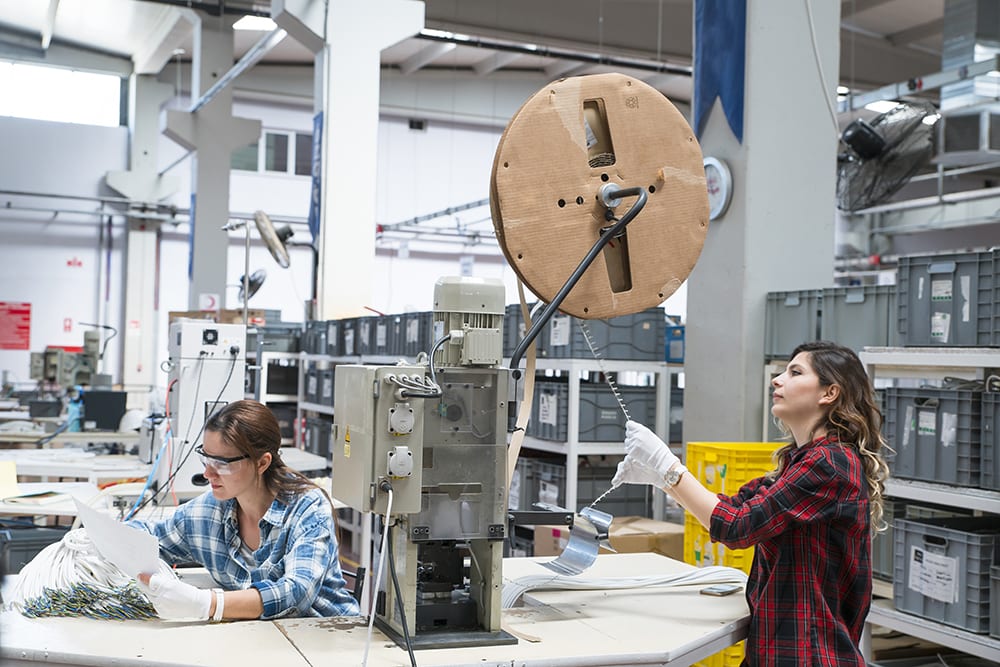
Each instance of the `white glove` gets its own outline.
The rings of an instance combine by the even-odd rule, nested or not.
[[[627,457],[618,464],[616,473],[612,480],[612,486],[615,488],[623,484],[651,485],[658,488],[662,488],[664,484],[664,477],[649,467],[629,457]]]
[[[143,590],[155,608],[160,618],[165,620],[186,619],[208,620],[213,594],[211,590],[198,588],[183,582],[171,573],[158,572],[148,577],[148,584],[143,582],[147,575],[140,575],[140,583]]]
[[[638,422],[629,420],[626,425],[626,435],[624,443],[627,457],[648,467],[660,475],[660,485],[670,469],[679,461],[678,457],[672,453],[667,445],[653,432]]]

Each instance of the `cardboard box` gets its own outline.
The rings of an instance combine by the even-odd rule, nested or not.
[[[658,553],[679,560],[683,560],[683,541],[684,529],[682,525],[635,516],[614,517],[609,532],[609,543],[619,553]],[[536,526],[534,534],[534,556],[557,556],[563,553],[570,536],[570,529],[558,526]]]
[[[609,532],[609,543],[620,553],[639,553],[654,552],[678,560],[683,560],[683,547],[684,527],[678,524],[636,516],[614,517]]]
[[[536,526],[534,530],[534,556],[557,556],[561,554],[565,548],[568,542],[570,534],[570,529],[563,526]]]
[[[167,320],[171,323],[179,319],[205,319],[226,324],[243,324],[243,313],[242,309],[224,309],[216,311],[211,310],[203,311],[169,311]],[[247,316],[249,325],[262,326],[266,324],[265,311],[257,309],[248,309]]]

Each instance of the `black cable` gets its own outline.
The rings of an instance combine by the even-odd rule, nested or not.
[[[389,563],[389,568],[392,582],[395,592],[395,597],[399,613],[407,651],[409,655],[411,667],[417,667],[407,623],[403,604],[401,588],[398,581],[394,559],[394,549],[392,548],[391,527],[388,523],[384,523],[384,529],[388,531],[387,542],[387,547]]]
[[[640,187],[631,187],[607,193],[609,197],[618,198],[637,196],[638,200],[613,226],[602,228],[600,237],[540,315],[534,319],[531,327],[516,347],[511,357],[510,367],[515,380],[519,379],[521,372],[518,367],[525,352],[542,328],[549,320],[607,243],[618,236],[624,229],[638,214],[644,206],[648,198],[645,189]],[[609,208],[606,213],[608,221],[615,220]]]
[[[34,442],[36,447],[40,448],[55,438],[55,437],[63,432],[70,426],[71,420],[68,420],[63,423],[54,431],[40,438]]]

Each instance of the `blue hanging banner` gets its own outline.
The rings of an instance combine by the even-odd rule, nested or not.
[[[311,233],[314,247],[319,236],[321,211],[321,173],[323,113],[322,111],[314,115],[314,122],[312,138],[312,170],[311,193],[308,220],[308,226]]]
[[[700,138],[715,100],[718,96],[730,127],[738,141],[742,144],[744,105],[746,27],[746,0],[695,0],[695,46],[693,79],[694,89],[694,123],[696,135]]]

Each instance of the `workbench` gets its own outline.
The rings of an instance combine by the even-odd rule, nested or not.
[[[632,665],[688,666],[746,637],[749,610],[741,593],[722,598],[699,595],[700,585],[681,588],[653,587],[629,590],[579,591],[533,591],[525,595],[522,606],[503,611],[503,628],[518,638],[517,645],[423,650],[414,651],[420,667],[466,666],[487,667],[530,667]],[[153,621],[98,621],[87,619],[30,619],[13,612],[0,613],[0,663],[10,667],[23,667],[41,662],[47,665],[108,665],[153,667],[279,665],[286,667],[362,664],[368,628],[363,618],[295,619],[214,624]],[[655,554],[605,554],[582,577],[605,577],[679,573],[694,567]],[[370,667],[409,666],[406,652],[375,628],[367,663]],[[539,564],[551,558],[513,558],[504,560],[505,580],[531,574],[552,574]]]

